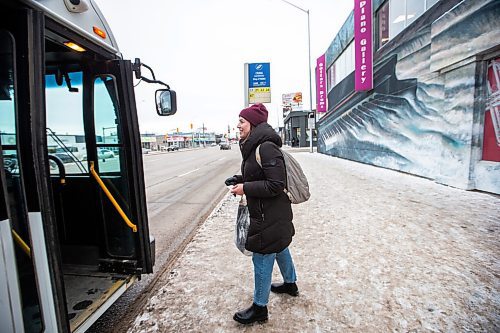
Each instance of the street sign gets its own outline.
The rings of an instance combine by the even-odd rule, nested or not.
[[[247,68],[248,77],[248,81],[246,84],[248,91],[248,104],[263,103],[271,103],[271,97],[270,74],[270,63],[249,63],[251,64],[246,64]]]
[[[314,128],[315,124],[315,119],[313,118],[308,118],[308,127],[309,129]]]
[[[249,66],[249,88],[253,88],[270,87],[270,63],[250,63]]]
[[[354,31],[355,53],[355,91],[367,91],[373,89],[373,70],[372,29],[372,17],[373,15],[372,0],[355,0],[354,17]]]
[[[327,112],[327,101],[326,70],[326,58],[325,53],[317,59],[316,78],[316,108],[317,112]]]

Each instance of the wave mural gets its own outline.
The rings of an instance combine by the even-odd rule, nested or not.
[[[376,59],[374,78],[374,89],[369,93],[353,93],[347,97],[346,91],[353,91],[352,74],[337,85],[329,94],[329,105],[332,100],[337,102],[326,116],[321,119],[318,125],[318,152],[423,176],[446,184],[463,188],[474,188],[475,147],[478,118],[478,87],[477,76],[481,63],[469,60],[446,70],[442,69],[469,56],[470,49],[460,49],[460,38],[467,38],[466,45],[473,45],[476,37],[480,47],[475,49],[476,53],[485,48],[498,47],[498,29],[491,28],[500,25],[494,17],[498,17],[500,1],[473,1],[462,3],[435,21],[410,26],[401,42],[393,44],[392,49],[386,49]],[[500,194],[500,184],[493,184],[489,190]],[[437,69],[432,59],[437,53],[441,67]],[[500,166],[489,166],[489,170],[500,175]],[[469,24],[473,20],[482,20],[483,24]],[[466,34],[459,34],[464,28],[469,29]],[[484,25],[488,25],[491,30],[485,32]],[[451,34],[453,38],[442,38]],[[490,44],[484,44],[489,38]],[[425,21],[426,16],[419,18]],[[428,14],[435,17],[436,13]]]

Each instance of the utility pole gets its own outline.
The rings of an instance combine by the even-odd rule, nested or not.
[[[285,3],[286,3],[307,14],[307,19],[308,41],[308,60],[309,82],[309,87],[310,93],[309,97],[310,105],[310,112],[313,113],[314,119],[316,118],[315,114],[313,110],[312,99],[312,88],[311,77],[312,79],[311,70],[311,53],[310,30],[310,14],[309,10],[306,10],[286,0],[280,0]],[[313,130],[311,126],[310,127],[310,151],[312,154],[313,150]],[[315,120],[314,123],[315,125]]]

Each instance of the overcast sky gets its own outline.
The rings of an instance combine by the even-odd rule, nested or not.
[[[160,117],[156,115],[154,103],[154,91],[162,87],[142,82],[135,89],[141,133],[163,134],[178,128],[182,131],[188,131],[190,122],[198,129],[204,124],[208,131],[222,132],[227,130],[228,125],[236,127],[239,111],[244,107],[244,63],[271,62],[271,79],[272,103],[266,105],[270,112],[268,122],[273,126],[282,125],[281,97],[283,93],[303,92],[304,108],[309,108],[307,14],[280,0],[180,0],[176,1],[130,0],[112,1],[96,0],[108,22],[125,59],[139,58],[154,69],[157,78],[167,83],[177,92],[178,110],[174,116]],[[317,57],[324,53],[349,14],[353,7],[353,0],[289,0],[296,5],[310,11],[313,102],[315,106],[314,71]]]

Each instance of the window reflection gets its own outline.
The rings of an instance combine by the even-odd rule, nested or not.
[[[47,148],[49,154],[59,159],[64,165],[67,174],[79,174],[88,172],[87,159],[87,154],[84,131],[83,118],[83,95],[82,72],[72,72],[67,74],[72,88],[71,92],[66,82],[59,86],[56,78],[56,74],[49,74],[45,76],[46,88],[47,132]],[[51,174],[58,174],[59,170],[54,161],[49,162]]]
[[[427,0],[426,3],[426,10],[428,10],[430,8],[440,0]]]
[[[405,0],[391,0],[389,4],[389,20],[390,24],[389,33],[389,38],[392,39],[403,30],[405,26],[406,17],[405,6],[406,8]]]
[[[425,10],[425,1],[419,0],[407,0],[406,9],[406,20],[405,27],[408,26],[420,16]]]
[[[354,44],[352,41],[348,46],[329,68],[328,71],[329,83],[329,89],[331,89],[345,78],[354,71],[355,67],[355,61]]]
[[[396,36],[413,22],[419,18],[425,11],[429,10],[432,6],[438,2],[438,0],[389,0],[379,7],[376,15],[378,27],[377,44],[379,48],[381,47]]]
[[[96,153],[99,164],[99,173],[110,173],[121,171],[120,160],[120,156],[122,155],[121,140],[118,112],[118,103],[116,91],[115,81],[113,77],[109,75],[105,75],[96,78],[94,82],[94,112],[95,132],[97,147]]]
[[[378,28],[378,40],[379,42],[378,47],[380,47],[387,43],[389,40],[389,4],[385,3],[379,10],[377,14]]]

